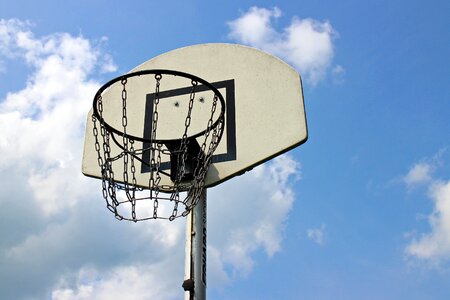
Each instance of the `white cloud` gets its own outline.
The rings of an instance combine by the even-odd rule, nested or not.
[[[83,186],[87,183],[79,173],[79,160],[86,112],[88,111],[92,97],[99,85],[87,77],[97,68],[102,69],[106,65],[108,70],[112,70],[114,63],[87,40],[80,36],[74,37],[66,33],[56,34],[36,39],[28,27],[28,23],[17,20],[0,20],[0,34],[4,39],[1,44],[2,53],[22,57],[34,70],[23,90],[8,93],[0,104],[0,149],[2,153],[0,160],[0,167],[6,168],[14,164],[16,172],[23,172],[27,174],[28,179],[26,184],[33,190],[35,199],[39,202],[39,206],[46,214],[51,215],[63,207],[72,206],[86,190]],[[61,195],[65,196],[66,201],[61,201]]]
[[[273,255],[281,249],[285,222],[292,207],[295,197],[291,184],[293,179],[299,179],[300,165],[287,154],[274,159],[271,163],[257,167],[250,172],[211,190],[208,210],[209,216],[209,238],[214,249],[222,249],[214,255],[217,269],[220,261],[222,270],[228,270],[231,266],[232,272],[227,274],[232,278],[238,276],[246,276],[253,269],[254,263],[252,256],[259,249],[264,250],[269,257]]]
[[[110,233],[108,239],[102,238],[105,232],[111,232],[113,223],[107,223],[103,226],[94,222],[104,214],[95,214],[98,208],[93,202],[103,206],[98,191],[99,184],[81,175],[80,164],[86,114],[91,105],[92,98],[99,84],[91,79],[96,72],[111,71],[116,68],[112,59],[101,50],[101,45],[96,45],[81,36],[75,36],[65,33],[54,34],[44,37],[35,37],[28,23],[17,20],[0,20],[0,60],[11,60],[11,67],[15,61],[25,62],[31,70],[24,89],[6,94],[0,101],[0,173],[2,177],[0,187],[3,192],[0,198],[0,218],[8,221],[9,226],[1,229],[2,240],[0,244],[0,289],[4,298],[19,299],[41,295],[46,292],[61,273],[80,268],[88,261],[105,266],[104,256],[118,255],[117,262],[107,262],[113,265],[129,257],[131,248],[138,248],[137,241],[156,244],[158,249],[174,247],[170,239],[177,231],[177,227],[159,229],[155,226],[145,230],[128,229],[123,236],[136,236],[136,240],[128,244],[129,249],[121,246],[122,236]],[[95,229],[103,227],[106,231],[102,233]],[[165,233],[169,239],[160,236]],[[19,284],[24,287],[17,290]]]
[[[428,182],[431,180],[431,173],[433,168],[431,164],[425,163],[418,163],[414,165],[404,177],[403,179],[405,183],[409,186],[413,186]]]
[[[239,18],[228,23],[231,30],[230,35],[231,38],[235,39],[247,44],[262,48],[271,43],[275,39],[278,34],[272,26],[271,21],[272,18],[277,18],[281,16],[281,11],[276,7],[270,10],[264,8],[252,7],[249,11]]]
[[[424,234],[418,239],[413,240],[410,245],[406,248],[407,253],[418,258],[436,262],[438,261],[450,259],[450,181],[445,182],[434,182],[430,188],[430,196],[433,200],[434,204],[434,211],[428,218],[431,229],[431,232]]]
[[[337,66],[334,66],[331,72],[332,73],[333,81],[333,82],[337,84],[341,84],[345,81],[345,77],[346,71],[344,67],[340,65],[335,65]]]
[[[325,225],[323,224],[318,228],[313,228],[307,229],[307,237],[317,244],[321,246],[323,246],[325,242]]]
[[[445,166],[443,162],[443,158],[446,153],[446,148],[442,148],[431,158],[423,158],[422,162],[414,164],[403,179],[408,188],[414,187],[425,184],[428,186],[428,196],[433,202],[433,212],[425,218],[421,216],[420,220],[427,219],[430,227],[429,232],[418,235],[416,231],[407,234],[407,238],[411,240],[405,251],[410,256],[434,265],[438,265],[442,262],[450,260],[450,180],[444,180],[436,178],[440,167]]]
[[[28,28],[31,25],[27,22],[25,22],[15,19],[10,19],[6,20],[4,19],[0,19],[0,55],[10,58],[15,56],[15,52],[17,48],[17,41],[18,37],[17,33],[23,32],[27,32]]]
[[[333,59],[334,53],[333,39],[337,36],[336,32],[328,21],[321,22],[310,18],[302,19],[295,17],[292,19],[291,24],[279,32],[274,28],[272,22],[281,16],[281,12],[279,8],[268,9],[256,7],[252,7],[240,17],[228,23],[230,30],[229,37],[237,41],[258,48],[278,56],[284,59],[298,69],[301,74],[313,85],[324,79]],[[343,66],[339,66],[342,71]]]
[[[92,268],[84,268],[79,271],[75,280],[75,285],[62,279],[58,286],[53,290],[51,300],[87,300],[94,299],[99,300],[122,299],[134,300],[159,299],[180,299],[181,293],[180,294],[182,278],[171,276],[173,272],[167,272],[167,268],[172,268],[174,264],[166,262],[149,266],[123,266],[115,268],[108,272],[101,272]],[[176,285],[180,289],[173,289]]]

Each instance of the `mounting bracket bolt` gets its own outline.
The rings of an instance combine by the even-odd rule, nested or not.
[[[186,291],[193,292],[194,290],[194,280],[192,279],[187,279],[183,282],[182,286],[185,292]]]

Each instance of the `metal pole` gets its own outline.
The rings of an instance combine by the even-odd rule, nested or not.
[[[185,257],[185,280],[183,283],[183,287],[185,290],[184,300],[206,300],[206,258],[207,234],[206,230],[207,220],[207,209],[206,204],[207,196],[206,189],[204,189],[197,204],[188,216],[187,220]]]

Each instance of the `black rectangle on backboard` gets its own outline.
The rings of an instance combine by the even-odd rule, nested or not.
[[[211,83],[216,89],[225,89],[225,97],[226,109],[225,113],[226,143],[226,152],[222,153],[214,154],[212,158],[212,163],[218,163],[228,161],[236,160],[236,135],[235,112],[235,87],[234,80],[232,79]],[[146,95],[146,101],[144,123],[144,131],[143,135],[145,139],[151,139],[153,128],[153,109],[155,98],[155,93],[151,93]],[[192,86],[191,86],[181,88],[163,91],[159,92],[159,99],[161,100],[183,95],[189,95],[192,90]],[[150,172],[150,151],[143,151],[142,156],[141,173],[146,173]],[[210,90],[206,85],[198,85],[196,88],[196,92],[200,92]],[[161,165],[161,169],[165,170],[170,169],[170,162],[166,162]],[[145,149],[151,146],[149,143],[144,143],[143,148]]]

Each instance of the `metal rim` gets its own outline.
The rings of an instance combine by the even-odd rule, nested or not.
[[[170,75],[184,77],[200,83],[208,87],[218,97],[221,104],[220,114],[216,121],[211,125],[211,130],[219,125],[220,121],[225,122],[225,101],[222,94],[212,84],[201,78],[191,74],[174,70],[160,69],[150,69],[148,70],[144,70],[128,73],[113,79],[109,81],[100,88],[94,96],[93,105],[93,113],[95,117],[104,126],[107,131],[111,132],[135,141],[154,143],[165,143],[180,140],[178,139],[156,139],[154,140],[136,136],[125,133],[115,128],[106,122],[100,115],[97,107],[98,99],[107,88],[119,81],[133,77],[139,77],[139,76],[152,74],[157,75]],[[196,138],[205,134],[208,129],[204,130],[188,137],[190,138]],[[222,139],[220,135],[219,140]]]

